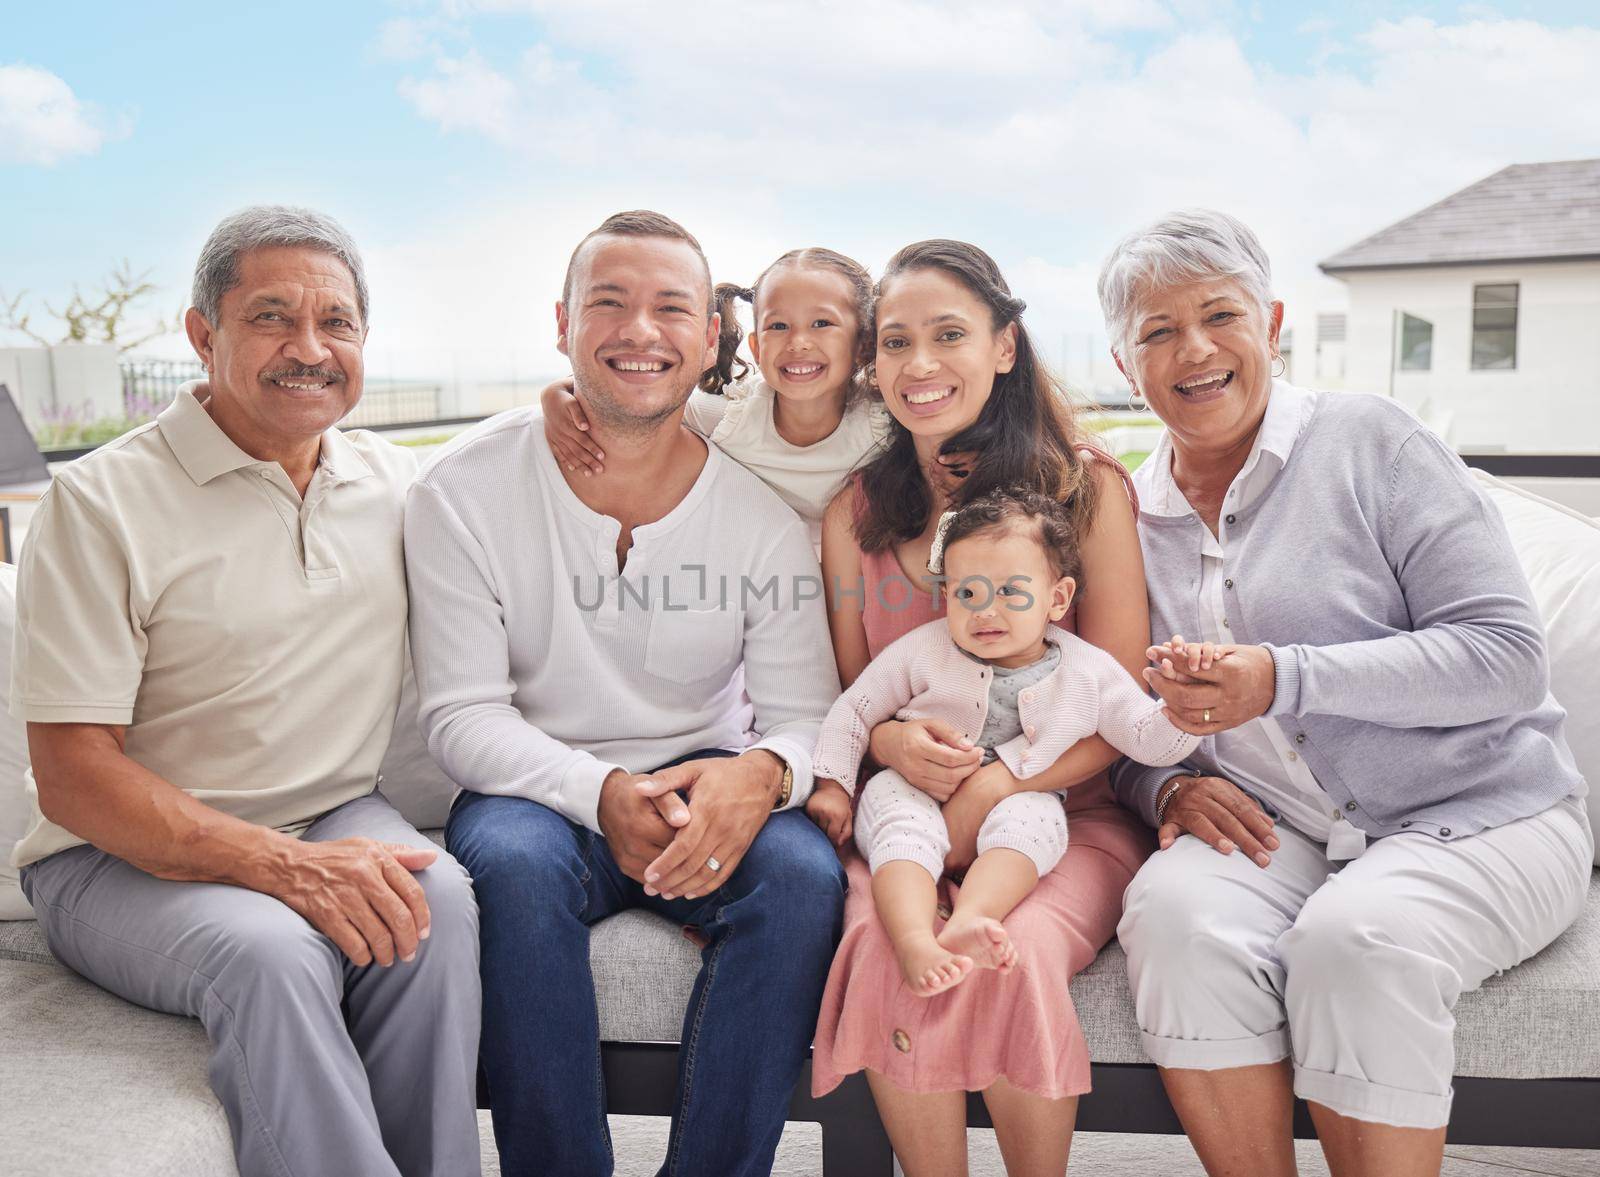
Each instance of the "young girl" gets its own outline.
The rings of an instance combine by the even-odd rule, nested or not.
[[[861,264],[831,250],[816,247],[788,252],[767,268],[751,289],[723,283],[715,288],[722,323],[717,366],[707,372],[686,406],[685,423],[759,477],[807,522],[814,548],[820,546],[822,514],[848,474],[876,449],[891,427],[881,401],[858,380],[866,331],[870,323],[871,279]],[[549,385],[541,395],[547,437],[558,460],[587,474],[603,472],[604,454],[587,434],[588,424],[567,380]],[[736,355],[743,333],[736,316],[735,299],[752,302],[754,323],[748,344],[761,378],[745,379],[750,367]]]
[[[823,724],[813,761],[816,784],[806,811],[837,845],[852,831],[872,871],[874,901],[909,988],[927,997],[959,984],[975,966],[1009,970],[1017,954],[1001,921],[1061,859],[1068,843],[1062,793],[1025,790],[998,803],[979,829],[977,859],[966,875],[952,914],[941,931],[935,932],[936,890],[950,845],[940,806],[948,797],[917,789],[895,770],[880,771],[867,782],[852,820],[854,784],[872,727],[889,719],[937,719],[963,733],[963,746],[982,748],[985,763],[997,758],[1021,781],[1048,769],[1069,746],[1097,731],[1117,749],[1142,764],[1171,765],[1182,759],[1200,740],[1179,730],[1111,655],[1053,624],[1065,617],[1076,591],[1078,564],[1072,521],[1059,501],[1035,491],[1001,489],[985,495],[943,517],[930,562],[947,595],[947,616],[918,627],[883,650],[832,708]]]

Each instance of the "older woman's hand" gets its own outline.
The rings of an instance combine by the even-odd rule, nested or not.
[[[1280,843],[1273,831],[1275,823],[1261,808],[1258,803],[1229,781],[1219,777],[1183,776],[1165,786],[1177,790],[1167,802],[1163,814],[1164,819],[1157,832],[1160,850],[1168,849],[1184,831],[1200,838],[1222,854],[1230,854],[1237,848],[1241,849],[1259,866],[1265,868],[1271,863],[1268,851],[1276,850]]]
[[[1208,736],[1232,729],[1265,714],[1272,703],[1276,688],[1275,666],[1270,652],[1264,647],[1185,643],[1180,635],[1167,644],[1150,647],[1146,654],[1155,665],[1144,668],[1144,680],[1160,695],[1175,726],[1190,734]]]

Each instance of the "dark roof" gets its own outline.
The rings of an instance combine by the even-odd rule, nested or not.
[[[1600,258],[1600,158],[1574,161],[1511,165],[1321,261],[1323,272],[1513,261]]]

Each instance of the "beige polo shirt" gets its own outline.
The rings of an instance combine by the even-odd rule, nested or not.
[[[279,465],[251,458],[228,439],[187,386],[158,418],[62,469],[33,517],[19,566],[11,710],[24,721],[125,725],[128,756],[210,806],[253,823],[298,833],[317,816],[372,790],[390,734],[402,679],[407,601],[402,550],[402,508],[416,462],[410,452],[364,432],[324,434],[320,462],[303,500]],[[34,820],[13,855],[19,867],[83,841],[42,818],[31,773],[26,780]]]

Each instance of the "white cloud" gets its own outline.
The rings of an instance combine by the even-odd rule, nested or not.
[[[441,12],[466,44],[475,12],[493,9],[502,40],[508,12],[531,16],[521,57],[436,56],[430,72],[402,84],[421,115],[445,128],[483,133],[561,180],[499,207],[507,223],[545,224],[576,207],[586,214],[545,244],[561,260],[581,231],[611,208],[654,203],[702,233],[706,225],[760,244],[748,257],[728,250],[723,276],[747,274],[786,247],[819,239],[878,265],[903,241],[938,233],[970,234],[1004,262],[1046,348],[1094,328],[1093,278],[1101,256],[1119,235],[1173,207],[1201,204],[1225,208],[1251,223],[1267,246],[1293,322],[1340,298],[1341,286],[1316,272],[1317,260],[1509,163],[1600,155],[1599,29],[1489,18],[1445,24],[1418,18],[1374,23],[1360,38],[1339,40],[1330,28],[1310,63],[1291,68],[1244,49],[1239,21],[1218,25],[1188,0],[1146,1],[1108,25],[1107,5],[827,0],[709,0],[687,21],[679,7],[606,0],[580,5],[552,0],[456,0]],[[1094,242],[1062,257],[1029,238]],[[1116,34],[1137,26],[1149,48],[1134,52]],[[440,264],[478,248],[459,239]]]
[[[459,58],[440,58],[434,64],[434,74],[424,79],[404,78],[400,84],[400,93],[414,104],[419,113],[446,131],[466,130],[477,131],[501,143],[512,143],[517,127],[516,110],[518,95],[515,83],[492,67],[477,54],[470,52]]]
[[[68,84],[50,71],[22,64],[0,66],[0,161],[49,167],[74,156],[95,154],[114,131],[105,127],[92,107],[79,101]]]

